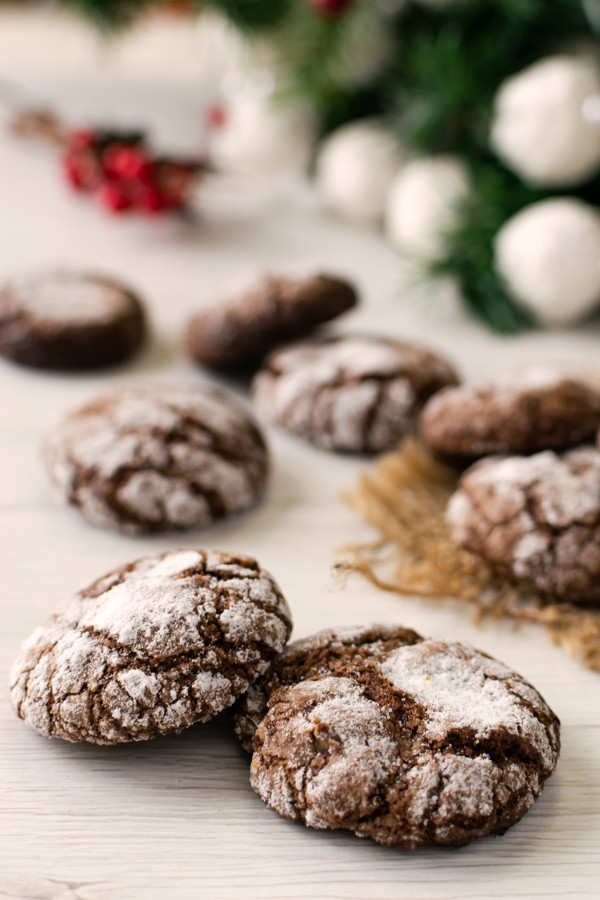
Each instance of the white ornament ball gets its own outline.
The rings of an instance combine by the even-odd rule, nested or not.
[[[324,206],[346,220],[364,224],[375,225],[382,219],[389,185],[405,159],[405,151],[396,136],[377,121],[369,120],[344,126],[333,133],[321,145],[316,164],[316,184],[317,192]]]
[[[418,158],[406,164],[392,182],[388,196],[385,220],[385,228],[388,239],[398,249],[406,254],[423,258],[434,258],[442,252],[444,233],[455,223],[458,205],[469,195],[470,181],[465,165],[455,156],[438,156]]]
[[[208,137],[208,149],[210,157],[220,169],[238,173],[267,173],[306,170],[311,157],[316,139],[316,125],[313,113],[304,106],[275,102],[270,94],[265,96],[259,92],[242,91],[225,97],[223,124],[211,130]]]
[[[578,199],[566,198],[543,200],[531,205],[510,219],[498,233],[495,244],[495,264],[509,291],[520,304],[532,313],[541,324],[552,326],[572,323],[580,320],[600,305],[600,211]]]
[[[221,14],[211,11],[201,13],[196,24],[196,51],[202,79],[210,83],[216,83],[227,74],[230,70],[238,67],[240,58],[244,55],[245,49],[242,37],[226,19]]]
[[[585,109],[591,98],[600,97],[600,70],[595,62],[587,57],[555,56],[543,59],[504,82],[497,94],[491,132],[491,144],[498,156],[521,177],[530,184],[548,187],[560,187],[579,184],[594,174],[600,167],[600,127],[586,116]]]
[[[198,15],[195,30],[195,37],[197,64],[204,84],[217,84],[224,78],[233,74],[241,78],[264,69],[283,74],[286,70],[283,60],[283,55],[273,40],[266,38],[247,34],[234,26],[228,18],[217,10],[207,9]]]

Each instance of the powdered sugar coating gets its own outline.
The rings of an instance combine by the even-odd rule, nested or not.
[[[514,457],[481,461],[466,472],[448,506],[447,518],[453,537],[458,543],[480,556],[499,572],[527,588],[560,600],[591,604],[600,604],[600,452],[590,447],[570,452],[561,457],[549,451],[526,458]]]
[[[205,526],[217,519],[245,509],[256,501],[264,488],[268,472],[268,457],[263,437],[254,421],[232,396],[211,388],[161,388],[150,389],[128,388],[100,398],[69,415],[50,435],[46,444],[46,455],[51,476],[62,495],[92,521],[130,531],[159,530],[171,527]]]
[[[377,703],[365,697],[361,689],[351,678],[329,676],[318,680],[303,681],[279,693],[277,703],[284,711],[283,720],[271,731],[269,717],[259,729],[261,752],[277,755],[291,763],[291,772],[285,773],[295,789],[293,799],[283,791],[271,791],[272,774],[261,767],[259,754],[254,755],[251,768],[251,784],[264,801],[281,814],[289,818],[297,818],[298,795],[303,795],[303,811],[306,824],[316,828],[329,828],[332,816],[342,821],[346,814],[356,812],[357,803],[363,816],[370,811],[361,801],[373,794],[384,785],[390,769],[395,765],[397,749],[386,727],[386,717]],[[315,754],[310,743],[318,741],[320,734],[341,747],[342,753],[331,753],[325,765],[313,768]],[[303,709],[303,715],[295,715],[296,703]],[[356,797],[356,784],[361,783],[360,796]]]
[[[43,323],[55,325],[94,323],[102,322],[123,314],[128,308],[127,295],[121,287],[106,280],[76,272],[58,271],[49,273],[22,276],[11,281],[9,287],[14,306]]]
[[[469,647],[427,640],[415,645],[402,647],[390,653],[380,665],[381,672],[397,690],[409,695],[427,710],[424,734],[432,740],[445,739],[451,732],[466,729],[471,730],[476,741],[489,738],[495,729],[502,728],[511,735],[528,741],[538,752],[546,767],[552,766],[552,752],[544,726],[528,706],[523,704],[522,691],[514,693],[512,682],[514,673],[502,663],[481,654]],[[529,698],[534,706],[543,703],[531,688]]]
[[[146,334],[146,317],[140,298],[126,286],[110,278],[85,272],[60,270],[41,272],[12,279],[0,289],[0,353],[22,364],[38,367],[65,370],[81,370],[116,364],[130,358],[143,342]]]
[[[345,828],[389,846],[398,845],[412,848],[431,843],[459,845],[484,834],[504,832],[528,810],[556,765],[559,749],[558,721],[538,693],[512,670],[466,646],[432,641],[421,641],[391,651],[386,658],[368,660],[350,675],[315,676],[274,691],[268,713],[258,729],[251,769],[251,784],[262,800],[281,815],[316,828]],[[483,693],[482,708],[466,709],[473,701],[476,682]]]
[[[278,687],[294,684],[316,675],[352,674],[355,666],[359,667],[367,660],[375,660],[384,656],[394,649],[420,641],[420,637],[415,631],[388,624],[372,624],[367,626],[343,627],[323,630],[287,645],[285,649],[267,674],[256,681],[232,708],[231,715],[236,733],[246,752],[252,753],[255,732],[267,712],[269,698]]]
[[[40,733],[69,740],[105,744],[142,740],[182,729],[209,718],[228,707],[260,675],[266,671],[285,644],[291,629],[291,617],[286,603],[272,577],[252,559],[210,551],[178,551],[139,560],[102,578],[78,594],[42,628],[36,630],[24,645],[11,673],[11,700],[18,715]],[[230,623],[232,616],[245,627],[231,630]]]
[[[549,449],[559,450],[571,448],[590,440],[600,424],[600,391],[593,385],[568,376],[549,366],[532,366],[520,371],[503,375],[493,382],[481,385],[463,385],[442,391],[430,400],[424,408],[420,422],[421,435],[427,446],[442,456],[471,458],[500,453],[532,453]]]
[[[262,412],[287,429],[326,449],[351,452],[377,452],[391,448],[412,431],[416,416],[425,400],[442,387],[457,382],[456,374],[441,357],[419,347],[381,338],[352,336],[332,340],[297,344],[272,354],[254,380],[253,395]]]

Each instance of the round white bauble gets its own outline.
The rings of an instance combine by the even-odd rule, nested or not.
[[[508,220],[498,233],[495,244],[495,263],[497,271],[516,300],[533,314],[540,323],[551,326],[576,322],[594,310],[600,303],[600,211],[578,199],[565,197],[545,200],[531,205]]]
[[[199,15],[195,26],[196,48],[201,77],[208,82],[218,82],[230,70],[239,66],[240,59],[245,55],[244,41],[241,35],[225,17],[217,12],[207,11]]]
[[[396,136],[376,120],[364,120],[343,127],[331,134],[321,145],[316,164],[316,184],[317,192],[324,206],[344,219],[359,223],[375,225],[380,221],[383,215],[389,185],[405,159],[405,151]]]
[[[259,91],[242,91],[225,96],[223,124],[208,133],[208,154],[217,167],[227,171],[241,173],[259,173],[293,171],[301,171],[307,168],[314,148],[316,137],[316,123],[313,113],[303,105],[276,102],[270,94],[265,95]]]
[[[385,229],[388,239],[398,249],[407,254],[423,258],[434,258],[443,252],[443,235],[454,223],[458,204],[467,196],[470,190],[470,181],[466,168],[459,158],[452,156],[443,156],[418,158],[406,164],[396,176],[391,184],[386,204]]]
[[[279,73],[285,71],[282,54],[274,42],[261,36],[247,35],[234,26],[228,18],[218,11],[208,9],[200,14],[197,19],[195,29],[197,61],[202,79],[207,84],[217,84],[228,75],[237,74],[240,78],[259,70],[266,69]]]
[[[600,166],[600,128],[583,114],[585,105],[593,96],[600,96],[600,69],[590,57],[555,56],[543,59],[504,82],[497,94],[491,130],[491,145],[499,157],[522,178],[533,185],[559,187],[578,184],[594,174]]]

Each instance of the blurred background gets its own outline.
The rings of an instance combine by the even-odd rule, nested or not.
[[[243,176],[235,185],[251,199],[255,186],[310,179],[312,194],[325,215],[380,234],[409,267],[416,281],[441,280],[455,288],[466,315],[503,334],[596,321],[600,302],[600,54],[599,50],[600,0],[496,0],[218,0],[161,3],[126,0],[58,0],[0,4],[0,101],[9,121],[15,112],[49,111],[60,120],[60,139],[54,143],[67,182],[110,214],[173,212],[172,191],[134,202],[123,185],[106,185],[101,157],[90,180],[88,156],[77,155],[81,129],[114,129],[117,143],[127,143],[126,134],[143,126],[155,152],[201,157],[217,172]],[[187,183],[179,206],[203,205]],[[47,128],[30,128],[30,136],[49,137]],[[59,176],[48,159],[48,178]]]

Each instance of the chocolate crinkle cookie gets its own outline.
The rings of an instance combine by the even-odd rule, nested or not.
[[[433,352],[408,343],[371,336],[350,336],[295,344],[270,355],[252,383],[254,399],[263,414],[283,427],[317,446],[337,452],[374,453],[392,449],[414,429],[417,416],[427,399],[445,386],[458,383],[456,373],[445,360]]]
[[[278,688],[294,684],[311,676],[342,673],[347,674],[358,670],[366,658],[381,657],[393,649],[421,641],[420,635],[412,631],[398,626],[375,624],[362,627],[341,627],[324,630],[288,645],[265,676],[257,680],[232,708],[230,713],[237,736],[245,750],[251,754],[256,730],[267,712],[270,695]]]
[[[49,435],[45,449],[49,472],[60,494],[94,523],[131,532],[147,532],[195,526],[206,526],[219,519],[246,509],[255,504],[264,490],[268,475],[268,453],[262,433],[252,418],[232,395],[207,387],[184,388],[157,387],[145,389],[127,388],[101,397],[71,413]]]
[[[87,369],[111,365],[127,360],[140,348],[146,336],[146,319],[141,300],[128,288],[110,278],[98,275],[69,271],[57,271],[16,278],[5,285],[0,292],[0,353],[16,362],[34,367],[62,370]]]
[[[469,460],[492,454],[529,454],[544,450],[563,450],[591,441],[600,424],[600,390],[575,378],[567,377],[550,368],[534,367],[515,373],[481,386],[464,385],[443,390],[427,403],[420,418],[420,430],[423,441],[430,450],[441,457]]]
[[[239,369],[258,365],[265,355],[283,342],[302,337],[320,325],[337,317],[354,307],[358,301],[358,294],[354,286],[346,280],[330,274],[318,274],[297,278],[281,275],[266,275],[221,304],[198,314],[189,322],[186,335],[187,348],[193,359],[204,366],[217,369]]]
[[[447,519],[455,541],[481,558],[494,570],[519,585],[551,599],[584,604],[600,605],[600,452],[591,446],[571,451],[562,456],[549,451],[528,457],[492,458],[480,461],[465,472],[448,506]]]
[[[269,708],[256,733],[251,768],[251,785],[264,802],[283,817],[320,829],[345,829],[384,845],[411,848],[435,844],[459,846],[484,835],[503,833],[528,811],[556,766],[560,745],[558,719],[535,689],[507,666],[472,648],[456,643],[422,639],[410,632],[409,642],[360,661],[353,655],[348,672],[338,665],[335,674],[315,675],[275,690],[269,700]]]
[[[146,740],[181,730],[208,719],[230,706],[250,684],[267,670],[286,643],[291,630],[291,613],[275,581],[254,559],[215,551],[183,550],[145,558],[111,572],[77,594],[67,606],[29,636],[11,672],[11,700],[17,715],[40,734],[75,742],[111,744]]]

